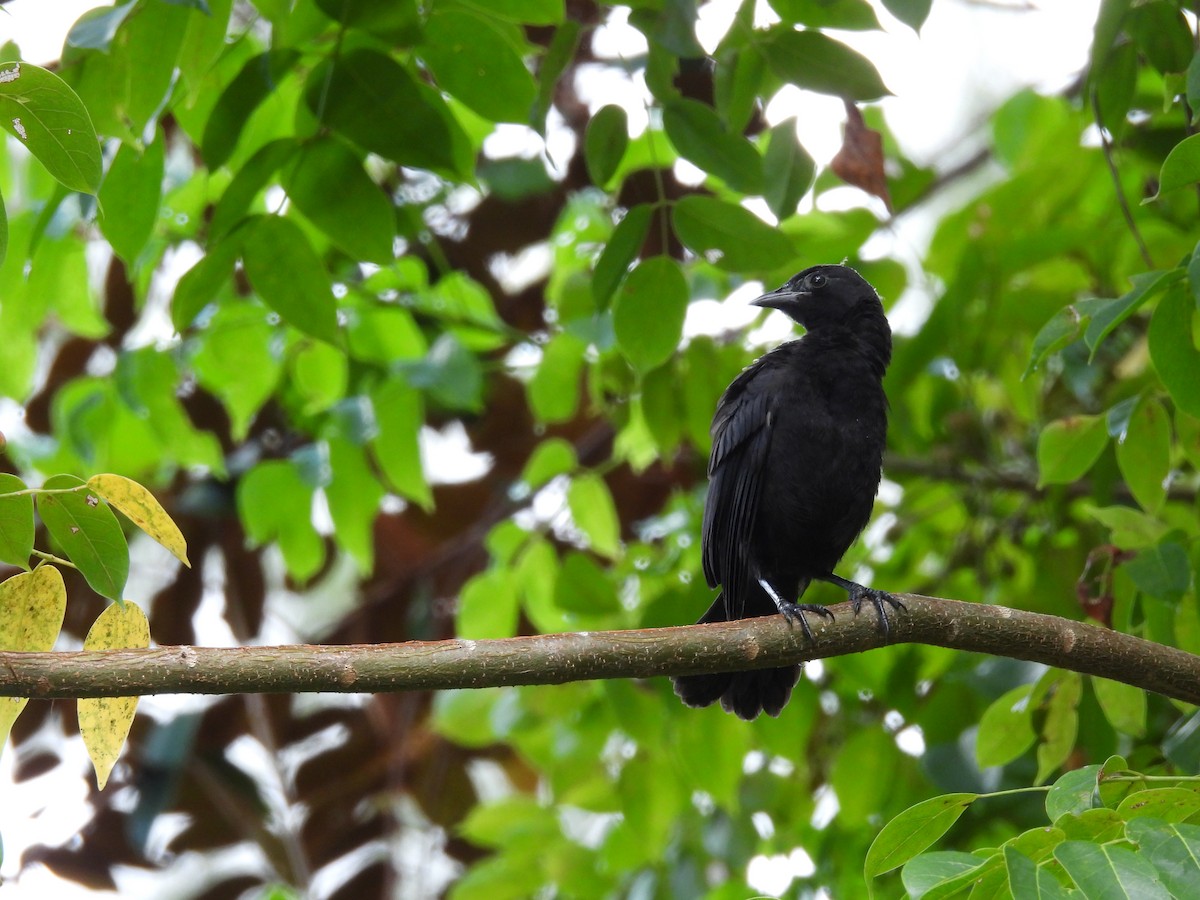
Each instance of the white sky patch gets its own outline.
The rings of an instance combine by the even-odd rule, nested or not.
[[[904,728],[896,734],[895,739],[898,748],[907,755],[918,758],[923,756],[926,747],[921,727],[913,724]]]
[[[491,454],[474,452],[464,426],[460,420],[453,420],[439,430],[428,426],[422,426],[419,437],[420,453],[423,468],[429,485],[446,484],[460,484],[476,480],[484,476],[492,466],[493,458]]]
[[[548,243],[539,242],[526,247],[514,255],[500,253],[492,256],[488,263],[489,270],[497,278],[505,292],[511,295],[519,293],[550,274],[553,263],[553,252]]]

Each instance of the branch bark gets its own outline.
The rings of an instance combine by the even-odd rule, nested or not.
[[[1182,701],[1200,704],[1200,657],[1089,623],[1001,607],[898,593],[908,610],[895,613],[890,635],[883,635],[872,612],[855,617],[846,603],[834,607],[836,622],[813,620],[814,644],[778,615],[718,624],[621,631],[566,633],[493,640],[455,640],[369,645],[210,648],[178,646],[136,650],[53,652],[0,652],[0,696],[51,698],[126,696],[172,693],[211,694],[305,692],[381,692],[561,683],[602,678],[637,678],[769,667],[860,652],[891,644],[920,643],[1027,660],[1116,680]]]

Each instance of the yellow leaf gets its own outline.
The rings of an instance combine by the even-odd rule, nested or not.
[[[80,731],[96,772],[98,789],[103,789],[128,736],[138,702],[138,697],[79,699],[78,704],[78,716]],[[93,624],[84,642],[84,650],[96,650],[130,648],[144,648],[149,646],[149,626],[144,612],[134,603],[126,601],[109,605]]]
[[[66,599],[65,588],[61,574],[53,566],[43,565],[30,572],[16,575],[0,583],[0,650],[33,651],[47,651],[52,649],[63,624]],[[27,703],[27,698],[0,698],[0,750],[6,741],[11,727]]]
[[[100,474],[91,477],[87,483],[91,490],[115,507],[141,529],[167,549],[182,562],[190,567],[186,549],[186,542],[179,528],[148,489],[137,482],[125,477],[113,474]]]

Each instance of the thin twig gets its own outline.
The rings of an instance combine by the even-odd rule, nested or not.
[[[1154,263],[1148,247],[1133,217],[1132,212],[1120,181],[1120,175],[1113,156],[1113,148],[1107,132],[1102,122],[1097,89],[1092,88],[1090,95],[1091,104],[1095,121],[1102,145],[1103,154],[1111,175],[1117,200],[1128,228],[1136,242],[1143,260],[1148,269],[1154,269]]]

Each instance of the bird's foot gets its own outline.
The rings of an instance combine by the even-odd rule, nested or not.
[[[890,630],[890,624],[887,612],[886,606],[890,606],[896,610],[906,610],[905,604],[888,592],[853,583],[848,590],[849,600],[856,616],[864,600],[870,602],[876,609],[884,635],[888,634]]]
[[[773,601],[779,611],[791,625],[798,620],[804,633],[809,640],[815,642],[815,638],[803,612],[811,612],[819,616],[834,620],[834,614],[824,606],[813,604],[797,604],[784,600],[766,579],[759,579],[759,584]]]

